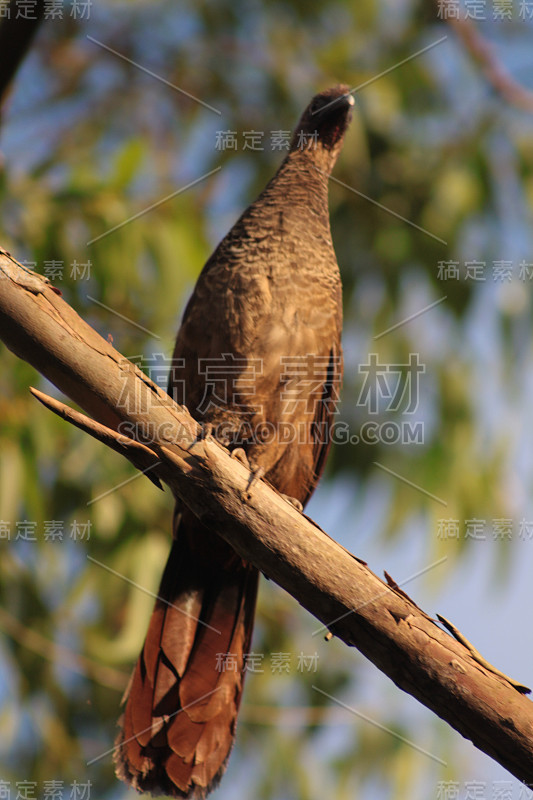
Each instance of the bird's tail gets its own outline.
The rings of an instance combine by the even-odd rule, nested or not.
[[[178,531],[169,556],[143,648],[125,693],[115,756],[117,776],[138,790],[165,794],[175,797],[203,798],[217,783],[223,773],[234,740],[237,716],[244,681],[244,655],[249,649],[253,625],[258,578],[257,570],[243,562],[226,543],[203,527],[188,511],[177,525]]]

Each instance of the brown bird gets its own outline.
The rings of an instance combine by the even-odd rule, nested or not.
[[[342,376],[341,330],[342,318],[340,277],[331,238],[328,208],[328,178],[340,151],[354,101],[347,86],[340,85],[315,96],[297,124],[286,159],[256,201],[249,206],[206,263],[184,313],[176,343],[169,392],[226,447],[244,449],[250,465],[280,491],[305,506],[323,470]],[[115,757],[117,776],[138,789],[177,797],[202,798],[217,784],[224,771],[234,739],[253,624],[258,580],[258,569],[243,561],[225,541],[203,526],[185,506],[177,505],[174,522],[174,540],[142,651],[125,694]]]

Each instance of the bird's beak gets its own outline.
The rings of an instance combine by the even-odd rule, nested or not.
[[[346,93],[332,100],[316,113],[319,118],[323,115],[325,118],[330,112],[349,111],[353,107],[355,102],[353,97],[350,93]]]

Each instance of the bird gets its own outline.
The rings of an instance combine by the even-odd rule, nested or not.
[[[236,455],[244,455],[251,470],[303,509],[324,470],[342,382],[342,292],[340,274],[331,236],[328,205],[328,179],[339,154],[352,114],[353,98],[347,85],[337,85],[316,95],[307,106],[293,132],[288,151],[279,168],[256,200],[246,209],[206,262],[183,314],[173,354],[168,393],[186,407],[206,432]],[[185,504],[178,502],[174,514],[173,541],[143,647],[125,693],[114,757],[117,776],[139,791],[200,800],[217,786],[226,767],[234,739],[254,621],[259,572],[213,531],[202,525]]]

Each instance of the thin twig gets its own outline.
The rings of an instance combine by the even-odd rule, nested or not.
[[[87,657],[73,652],[63,646],[51,641],[41,634],[25,626],[5,609],[0,608],[0,625],[10,637],[29,650],[52,662],[87,676],[96,683],[118,691],[123,692],[127,683],[129,676],[111,667],[100,664]]]
[[[479,67],[485,78],[495,92],[510,105],[529,112],[533,112],[533,92],[527,89],[515,80],[499,61],[492,47],[482,35],[472,19],[454,17],[448,0],[440,0],[439,7],[450,6],[450,13],[446,16],[446,20],[453,29],[469,54]]]

